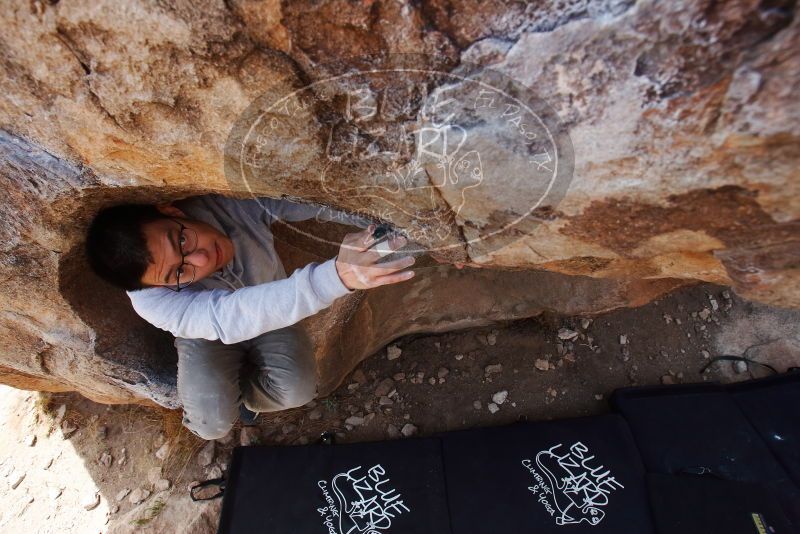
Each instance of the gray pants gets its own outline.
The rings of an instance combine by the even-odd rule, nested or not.
[[[298,324],[265,333],[248,341],[227,345],[219,341],[176,338],[175,343],[178,355],[177,393],[183,405],[183,424],[197,436],[207,440],[218,439],[226,435],[238,419],[240,403],[255,412],[271,412],[301,406],[312,400],[316,394],[316,368],[313,346],[306,332]]]

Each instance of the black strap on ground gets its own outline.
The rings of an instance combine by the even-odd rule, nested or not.
[[[212,500],[221,497],[225,491],[226,481],[224,477],[211,479],[202,482],[190,489],[190,495],[193,501],[198,502]],[[217,486],[217,492],[205,497],[197,497],[196,494],[203,488],[211,487],[213,486]]]

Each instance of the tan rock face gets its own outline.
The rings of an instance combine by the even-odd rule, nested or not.
[[[447,330],[551,311],[584,314],[643,303],[675,287],[698,280],[729,284],[747,298],[792,307],[800,306],[800,104],[800,29],[793,2],[728,1],[634,2],[619,0],[522,3],[501,1],[367,2],[208,1],[196,2],[28,2],[6,7],[2,15],[0,98],[0,215],[0,381],[21,387],[76,391],[105,402],[152,402],[175,407],[175,357],[170,336],[147,325],[133,313],[124,294],[104,285],[87,272],[81,249],[85,227],[101,206],[128,201],[164,201],[207,192],[288,196],[378,217],[410,231],[441,261],[463,261],[476,267],[462,271],[423,261],[414,281],[353,295],[305,322],[316,340],[324,393],[333,389],[357,361],[404,333]],[[458,132],[471,141],[441,169],[437,160],[417,159],[424,172],[391,181],[387,169],[408,171],[413,156],[394,149],[405,140],[418,147],[423,134],[408,135],[424,116],[434,122],[447,115],[436,105],[452,94],[463,104],[474,94],[466,73],[483,74],[481,67],[542,105],[561,161],[559,187],[542,194],[532,174],[542,163],[529,143],[528,168],[520,162],[520,119],[500,113],[490,121],[461,115]],[[275,231],[287,270],[332,256],[346,228],[309,222]],[[414,58],[413,68],[445,74],[374,75],[368,80],[341,74],[398,65],[389,53]],[[282,126],[260,140],[242,128],[260,117],[283,119]],[[381,114],[359,116],[358,100],[347,99],[366,85]],[[289,115],[269,106],[288,94],[298,107]],[[326,237],[324,244],[304,238],[298,228]],[[235,172],[242,160],[259,173]],[[236,151],[236,141],[259,152]]]

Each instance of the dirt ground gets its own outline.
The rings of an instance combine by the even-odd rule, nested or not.
[[[699,285],[676,292],[640,308],[625,309],[593,317],[542,316],[484,328],[433,335],[405,336],[363,362],[334,394],[302,408],[259,417],[259,435],[242,435],[238,423],[226,440],[206,443],[181,426],[180,413],[134,406],[102,406],[75,394],[43,394],[0,387],[0,421],[4,430],[0,440],[0,532],[120,533],[127,532],[216,532],[221,499],[196,504],[187,497],[189,484],[221,475],[227,467],[232,448],[242,440],[269,445],[294,445],[312,442],[324,431],[336,432],[340,443],[388,439],[527,420],[542,420],[607,412],[609,395],[617,388],[636,385],[741,380],[769,372],[756,364],[714,362],[705,374],[699,371],[718,355],[744,355],[782,370],[800,364],[800,312],[771,308],[742,301],[723,287]]]

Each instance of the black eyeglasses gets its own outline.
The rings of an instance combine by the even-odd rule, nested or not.
[[[196,232],[174,219],[169,219],[181,226],[179,231],[178,240],[182,262],[176,271],[176,282],[175,286],[164,286],[176,292],[178,292],[191,284],[194,280],[196,272],[195,267],[185,261],[186,256],[194,252],[197,246],[198,241]]]

